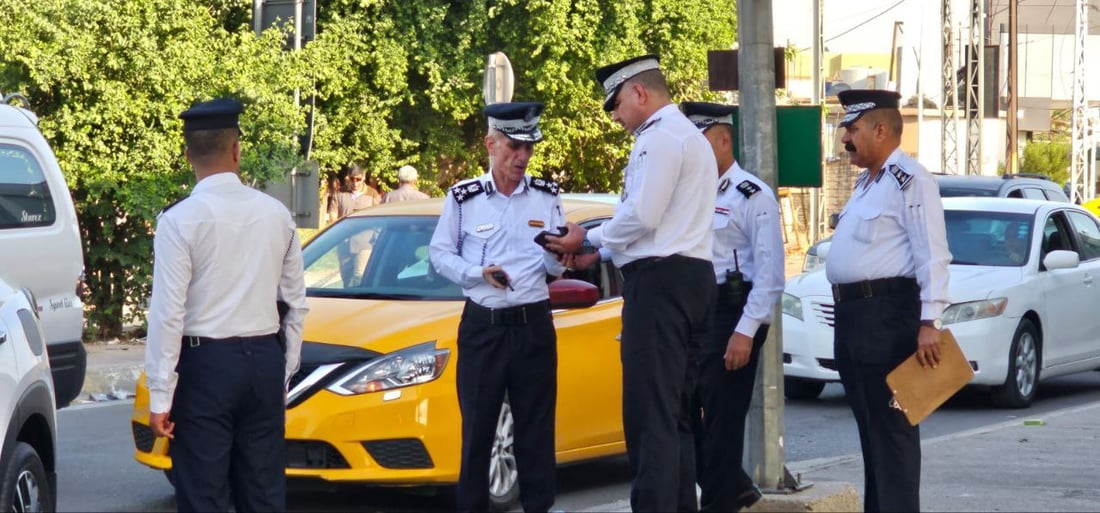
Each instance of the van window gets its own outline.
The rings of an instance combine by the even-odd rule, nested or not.
[[[0,229],[46,226],[53,224],[56,214],[51,194],[42,169],[35,157],[23,147],[5,144],[0,144]]]

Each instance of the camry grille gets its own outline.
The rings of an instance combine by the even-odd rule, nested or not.
[[[815,301],[811,302],[811,308],[814,313],[814,315],[819,322],[830,327],[830,328],[834,327],[834,322],[835,318],[834,313],[834,304]]]

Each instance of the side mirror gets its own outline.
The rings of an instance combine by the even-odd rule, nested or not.
[[[1055,250],[1047,254],[1043,259],[1043,265],[1047,270],[1064,269],[1070,269],[1078,267],[1079,263],[1079,256],[1075,251],[1061,250]]]
[[[575,279],[558,279],[549,284],[550,303],[553,309],[569,309],[586,308],[595,305],[599,298],[599,289],[591,283]]]
[[[828,226],[830,230],[835,230],[839,220],[839,213],[833,213],[828,216]]]

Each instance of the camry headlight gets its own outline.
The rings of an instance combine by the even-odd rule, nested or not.
[[[392,389],[426,383],[438,378],[442,373],[447,363],[450,351],[446,349],[436,349],[434,341],[406,348],[377,358],[353,369],[343,378],[328,386],[327,389],[340,395],[355,395]]]
[[[820,257],[815,253],[811,253],[807,252],[802,270],[803,273],[815,271],[824,267],[826,262],[825,258]]]
[[[782,313],[796,318],[803,321],[803,313],[801,300],[797,297],[787,293],[782,293],[781,303]]]
[[[953,304],[943,311],[942,322],[945,325],[993,317],[1000,315],[1003,313],[1007,304],[1007,298],[1001,298],[968,302]]]

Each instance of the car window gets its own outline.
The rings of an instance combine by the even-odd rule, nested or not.
[[[1095,220],[1089,216],[1080,212],[1070,211],[1068,217],[1073,229],[1077,236],[1079,258],[1083,261],[1090,260],[1100,257],[1100,231]]]
[[[579,279],[593,284],[600,290],[600,300],[620,297],[623,279],[620,270],[609,260],[584,270],[570,270],[563,274],[563,278]],[[586,229],[592,229],[606,222],[610,218],[597,218],[578,223]]]
[[[1024,198],[1029,199],[1046,200],[1046,197],[1041,189],[1028,187],[1022,189],[1022,193]]]
[[[1021,266],[1027,263],[1030,246],[1033,215],[1025,214],[997,212],[949,210],[945,212],[945,220],[949,250],[953,257],[952,264],[961,265],[1013,266]]]
[[[303,250],[307,295],[327,297],[356,297],[368,299],[463,299],[460,287],[438,274],[430,263],[428,247],[437,222],[438,216],[366,216],[345,218],[308,243]]]
[[[1060,250],[1067,250],[1074,251],[1075,249],[1073,245],[1066,219],[1061,212],[1055,212],[1048,216],[1044,224],[1042,244],[1042,257],[1053,251]]]
[[[43,171],[36,158],[24,148],[7,144],[0,144],[0,229],[6,229],[45,226],[53,224],[56,218],[56,214],[52,196]]]
[[[994,197],[998,194],[996,190],[959,187],[953,187],[941,185],[939,187],[941,197]]]

